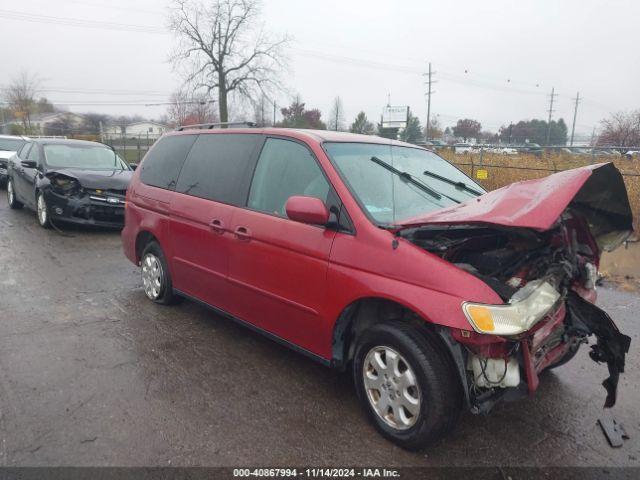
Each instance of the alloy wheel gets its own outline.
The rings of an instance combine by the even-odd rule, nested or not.
[[[7,196],[9,205],[12,205],[14,201],[13,183],[10,179],[7,183]]]
[[[37,213],[40,224],[44,226],[47,225],[48,215],[48,211],[45,199],[43,194],[39,194],[37,200]]]
[[[362,371],[364,386],[369,403],[378,416],[389,426],[395,429],[404,430],[411,428],[416,422],[420,413],[421,403],[420,392],[415,373],[404,357],[388,346],[376,346],[369,351],[365,358]]]
[[[163,272],[161,263],[158,257],[151,253],[147,253],[142,260],[141,272],[144,290],[148,298],[155,301],[159,296],[162,290]]]

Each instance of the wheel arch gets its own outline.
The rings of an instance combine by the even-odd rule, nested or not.
[[[363,297],[354,301],[343,309],[334,325],[332,337],[332,365],[341,370],[345,370],[353,359],[359,336],[370,327],[380,322],[388,320],[396,320],[410,324],[430,339],[457,374],[457,379],[463,389],[467,405],[469,405],[466,371],[465,353],[460,344],[453,339],[450,328],[436,324],[420,315],[408,306],[402,304],[397,301],[382,297]]]
[[[157,237],[149,230],[141,230],[136,237],[135,244],[135,248],[136,262],[139,264],[141,260],[142,253],[145,247],[150,243],[154,241],[162,248],[161,244]]]

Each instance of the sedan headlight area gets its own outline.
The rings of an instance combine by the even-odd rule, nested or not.
[[[77,180],[67,177],[59,176],[51,179],[50,182],[53,188],[57,193],[66,194],[66,195],[74,193],[78,190],[80,186]]]
[[[474,329],[478,333],[507,336],[520,334],[528,330],[548,314],[560,298],[560,294],[551,284],[544,280],[536,280],[529,283],[513,295],[508,304],[502,305],[490,305],[465,302],[462,307],[467,318]]]

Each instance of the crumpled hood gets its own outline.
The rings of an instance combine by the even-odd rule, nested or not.
[[[409,219],[399,224],[402,228],[433,224],[487,224],[508,227],[530,228],[541,231],[549,230],[568,207],[580,212],[585,218],[594,237],[601,244],[607,244],[607,237],[628,235],[633,231],[632,214],[626,189],[622,176],[616,167],[611,163],[603,163],[564,171],[539,179],[517,182],[457,205],[438,210]]]
[[[133,171],[127,170],[93,170],[71,169],[59,169],[48,171],[46,175],[49,179],[56,175],[64,175],[77,180],[82,187],[92,189],[117,190],[126,190],[132,178]]]

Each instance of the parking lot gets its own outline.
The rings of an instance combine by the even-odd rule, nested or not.
[[[5,465],[189,465],[336,466],[383,465],[628,466],[640,466],[640,419],[638,415],[640,370],[638,310],[640,299],[636,294],[601,288],[600,301],[632,341],[626,372],[621,378],[618,403],[612,411],[602,411],[605,393],[600,384],[607,374],[605,365],[594,365],[584,347],[572,363],[544,375],[537,396],[517,403],[500,405],[486,418],[465,413],[451,437],[422,453],[405,452],[379,436],[361,412],[348,376],[339,374],[189,302],[173,307],[162,307],[145,300],[137,269],[123,257],[118,232],[64,228],[65,234],[40,228],[32,212],[9,210],[3,190],[0,194],[0,461]],[[611,449],[596,423],[598,417],[611,415],[624,424],[631,438],[619,449]]]

